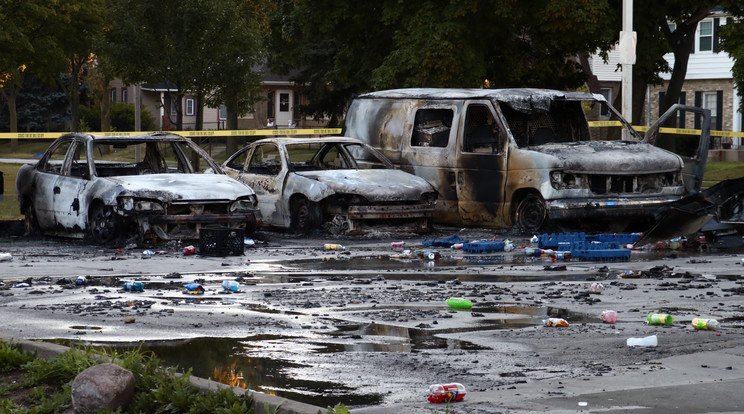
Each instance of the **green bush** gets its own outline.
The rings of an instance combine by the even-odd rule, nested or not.
[[[112,131],[134,131],[135,106],[132,104],[121,102],[111,104],[110,117]],[[90,107],[80,107],[80,125],[93,132],[97,132],[101,131],[101,126],[100,105]],[[151,113],[143,107],[141,114],[141,130],[146,131],[153,131],[157,129],[155,120]]]

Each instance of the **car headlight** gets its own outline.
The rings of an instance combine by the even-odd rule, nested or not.
[[[437,198],[437,193],[433,192],[429,192],[422,194],[421,199],[422,203],[427,204],[433,204],[436,202]]]
[[[255,194],[249,198],[244,198],[236,201],[231,204],[229,209],[230,213],[239,213],[248,212],[254,210],[256,203],[256,199]]]
[[[134,208],[134,201],[133,197],[120,197],[118,200],[118,204],[121,209],[125,211],[132,211]]]
[[[134,207],[135,211],[142,212],[140,211],[157,212],[164,212],[165,210],[163,206],[159,202],[147,200],[139,200],[134,202]]]

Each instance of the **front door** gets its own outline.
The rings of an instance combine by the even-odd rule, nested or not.
[[[649,143],[673,152],[682,157],[684,164],[682,173],[685,188],[687,193],[696,193],[700,191],[707,161],[708,150],[710,143],[710,111],[706,109],[675,104],[660,117],[655,123],[651,125],[644,138]],[[700,136],[688,129],[676,129],[680,119],[684,119],[684,112],[689,112],[702,118],[702,126]],[[671,127],[663,128],[669,124]]]
[[[277,90],[276,93],[275,105],[276,121],[276,126],[280,128],[289,127],[293,119],[293,90]]]

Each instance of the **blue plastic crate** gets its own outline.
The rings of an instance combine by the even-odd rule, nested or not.
[[[493,251],[503,251],[505,247],[505,242],[501,241],[480,241],[482,242],[463,243],[463,251],[471,253],[481,253]]]

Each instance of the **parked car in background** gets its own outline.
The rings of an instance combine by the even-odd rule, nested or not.
[[[356,139],[345,137],[324,137],[320,138],[270,138],[260,140],[242,149],[227,159],[223,166],[229,175],[251,186],[257,193],[261,216],[260,225],[289,228],[299,232],[306,233],[324,224],[333,232],[359,233],[366,225],[393,224],[398,228],[424,232],[430,230],[437,194],[433,187],[423,179],[397,169],[377,151]]]
[[[156,133],[133,136],[97,136],[81,133],[63,135],[54,141],[36,164],[25,164],[18,172],[16,184],[21,211],[25,218],[26,232],[31,233],[38,231],[48,234],[77,237],[90,237],[99,242],[107,242],[119,236],[139,235],[145,241],[198,238],[200,227],[215,225],[246,228],[250,233],[255,226],[257,210],[255,194],[251,188],[230,178],[207,154],[189,139],[171,133]]]
[[[600,94],[533,89],[444,89],[422,88],[380,91],[356,96],[346,114],[343,134],[353,136],[379,150],[398,167],[426,179],[440,192],[435,219],[444,224],[498,228],[517,227],[528,233],[540,231],[549,223],[571,228],[595,231],[602,228],[612,231],[644,231],[657,221],[655,214],[660,207],[700,191],[709,142],[710,111],[701,108],[675,105],[650,127],[645,137],[639,135]],[[698,135],[660,130],[660,126],[686,126],[685,119],[701,123]],[[605,121],[602,127],[590,127],[589,119]],[[627,133],[629,139],[621,140],[620,125]]]

